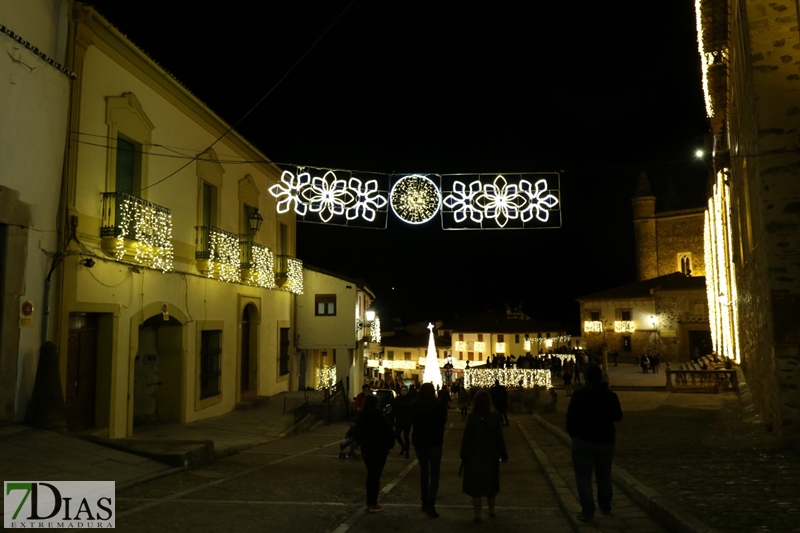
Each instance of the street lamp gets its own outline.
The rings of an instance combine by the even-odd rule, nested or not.
[[[258,208],[254,208],[252,212],[248,218],[248,222],[250,230],[254,236],[259,231],[261,226],[263,222],[263,216],[259,213]]]

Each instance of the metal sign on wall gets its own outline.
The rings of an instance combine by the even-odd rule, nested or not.
[[[411,224],[424,224],[439,216],[443,230],[517,229],[559,228],[561,224],[560,201],[560,175],[556,173],[535,173],[414,174],[400,175],[373,174],[320,168],[296,167],[291,170],[284,170],[280,182],[270,187],[269,192],[277,201],[277,209],[280,214],[294,210],[298,221],[380,229],[387,228],[389,210],[401,221]]]

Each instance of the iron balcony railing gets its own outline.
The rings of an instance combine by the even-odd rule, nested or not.
[[[119,192],[107,192],[102,195],[101,237],[103,237],[103,249],[115,254],[117,261],[125,258],[146,266],[163,271],[171,271],[173,260],[172,227],[171,210],[127,193]]]
[[[274,272],[275,259],[271,250],[267,247],[258,244],[249,240],[243,239],[240,242],[240,249],[241,265],[243,281],[247,284],[266,288],[275,288],[275,270]]]
[[[210,278],[217,278],[223,281],[234,282],[241,282],[241,265],[239,237],[232,233],[213,226],[196,226],[196,245],[195,258],[199,261],[208,261],[207,265],[199,269],[205,270]]]
[[[302,294],[304,281],[303,276],[303,265],[302,261],[294,257],[287,255],[278,255],[275,259],[275,273],[276,277],[282,285],[284,290],[298,294]]]

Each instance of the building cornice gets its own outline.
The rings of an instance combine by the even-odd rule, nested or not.
[[[71,71],[42,52],[38,48],[27,41],[5,26],[0,23],[0,33],[3,33],[20,44],[39,57],[43,61],[52,67],[66,75],[71,79],[76,79],[76,75]]]

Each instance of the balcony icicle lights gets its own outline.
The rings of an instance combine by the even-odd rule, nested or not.
[[[635,333],[635,326],[633,321],[614,321],[614,331],[617,333]]]
[[[134,239],[134,261],[138,263],[167,273],[173,269],[172,223],[170,210],[149,203],[142,199],[125,194],[120,194],[118,198],[120,209],[120,220],[117,226],[116,247],[116,260],[122,260],[126,252],[125,238]]]
[[[584,332],[591,333],[603,333],[603,323],[600,321],[584,321]]]
[[[269,248],[264,247],[253,244],[251,247],[251,264],[246,282],[251,285],[271,289],[276,288],[274,268],[274,256],[272,252]]]
[[[331,388],[336,385],[337,377],[337,371],[335,365],[331,365],[329,366],[324,366],[317,369],[317,390],[323,390],[327,388]]]
[[[216,278],[222,281],[240,283],[241,281],[241,273],[240,250],[239,239],[234,235],[212,227],[209,231],[209,261],[208,278]]]
[[[287,264],[288,268],[287,275],[288,280],[284,288],[286,290],[295,294],[303,294],[304,283],[303,268],[302,261],[295,258],[291,257],[287,258],[288,263]]]

